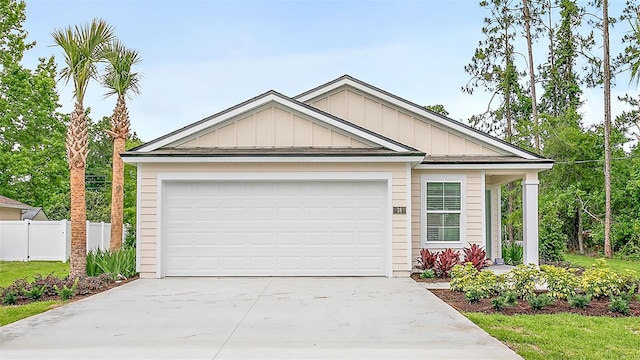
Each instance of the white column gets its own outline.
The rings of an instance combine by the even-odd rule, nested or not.
[[[538,189],[539,181],[536,179],[525,179],[522,181],[523,193],[523,235],[524,257],[523,262],[526,264],[530,264],[539,265],[538,248]]]

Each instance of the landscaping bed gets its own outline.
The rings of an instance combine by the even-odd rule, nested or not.
[[[457,291],[453,291],[446,289],[431,289],[432,293],[458,311],[464,313],[474,312],[475,313],[488,313],[508,315],[525,315],[548,314],[569,313],[587,316],[597,316],[626,317],[626,315],[610,311],[609,308],[609,298],[595,298],[584,308],[572,308],[566,300],[557,299],[551,304],[546,306],[540,310],[536,310],[532,309],[527,301],[519,299],[516,305],[512,307],[507,307],[499,311],[492,308],[491,302],[491,298],[484,298],[472,303],[467,300],[464,292]],[[629,303],[630,312],[629,316],[640,316],[640,303],[636,300]],[[545,293],[545,291],[536,291],[537,294]]]

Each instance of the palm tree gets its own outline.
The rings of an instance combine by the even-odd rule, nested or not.
[[[638,18],[640,14],[637,14],[634,20],[630,21],[631,29],[628,39],[631,43],[631,46],[627,47],[626,52],[626,61],[630,67],[630,83],[635,83],[637,86],[640,82],[640,19]],[[634,121],[639,131],[640,129],[640,108],[637,111]],[[640,141],[640,131],[635,137]],[[640,102],[637,104],[640,107]]]
[[[64,29],[57,29],[52,33],[55,43],[62,48],[66,66],[61,71],[61,78],[67,82],[72,81],[74,86],[75,107],[70,116],[66,141],[67,153],[70,170],[71,211],[71,241],[70,276],[80,276],[86,274],[86,214],[85,191],[85,168],[88,151],[88,129],[83,102],[89,82],[93,78],[97,77],[97,63],[103,58],[104,46],[114,38],[113,28],[102,19],[93,19],[90,23],[80,26],[68,27]]]
[[[132,72],[132,67],[141,61],[137,51],[126,48],[121,42],[114,40],[109,45],[104,57],[108,63],[106,72],[102,79],[103,84],[108,90],[105,96],[117,95],[117,101],[111,119],[111,130],[106,132],[113,136],[112,181],[111,228],[110,249],[119,249],[122,244],[123,206],[124,169],[124,164],[120,154],[125,151],[125,144],[129,134],[130,121],[125,97],[140,93],[139,83],[140,77],[138,73]]]

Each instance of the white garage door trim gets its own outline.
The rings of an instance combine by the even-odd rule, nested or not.
[[[385,250],[386,264],[386,277],[392,277],[392,231],[391,226],[392,206],[392,174],[388,172],[214,172],[158,172],[157,177],[157,217],[156,229],[157,233],[156,252],[156,278],[162,278],[166,275],[163,266],[162,220],[163,190],[166,181],[196,181],[235,180],[239,181],[248,180],[368,180],[382,180],[387,182],[387,214],[385,218],[385,240],[386,246]]]

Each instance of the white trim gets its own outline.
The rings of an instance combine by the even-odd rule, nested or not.
[[[408,264],[408,271],[411,273],[413,269],[412,244],[412,197],[411,199],[412,191],[412,169],[410,164],[406,164],[406,197],[407,202],[406,209],[406,215],[407,219],[406,224],[408,251],[407,250]]]
[[[500,254],[495,258],[503,258],[502,249],[502,224],[501,189],[501,185],[495,186],[496,192],[494,196],[496,197],[496,207],[497,219],[494,221],[497,221],[497,225],[498,247],[499,251],[495,254]]]
[[[358,157],[354,156],[232,156],[208,157],[204,156],[182,157],[175,157],[158,155],[152,156],[130,157],[123,157],[124,162],[129,164],[148,163],[252,163],[292,163],[296,162],[309,163],[378,163],[401,162],[418,163],[423,160],[424,156],[362,156]]]
[[[528,159],[534,159],[538,158],[527,152],[521,150],[492,138],[480,134],[470,129],[451,121],[448,121],[436,116],[425,110],[413,106],[409,106],[404,102],[396,98],[380,92],[352,80],[347,77],[326,86],[319,88],[314,91],[294,99],[304,102],[336,89],[342,86],[347,85],[381,99],[406,110],[422,116],[441,125],[459,132],[467,136],[489,144],[494,147],[521,157]]]
[[[142,189],[141,185],[142,181],[142,172],[141,165],[137,165],[136,168],[136,271],[140,272],[141,241],[140,236],[141,220],[140,222],[141,212],[141,205]]]
[[[157,172],[157,222],[156,227],[157,231],[156,248],[156,278],[164,278],[164,271],[162,267],[162,221],[161,217],[163,200],[162,191],[165,181],[203,181],[254,180],[258,181],[279,180],[370,180],[387,181],[387,215],[385,221],[385,236],[387,244],[385,251],[387,268],[385,272],[387,277],[393,277],[393,259],[392,198],[393,194],[392,173],[388,172],[223,172]]]
[[[481,194],[481,201],[482,207],[481,205],[482,212],[481,210],[482,234],[482,243],[483,241],[485,252],[487,248],[487,239],[488,241],[486,234],[487,226],[486,215],[487,217],[486,210],[486,188],[485,171],[481,169],[480,173],[481,179],[480,178]],[[488,254],[490,259],[492,254]]]
[[[207,129],[239,115],[247,112],[266,104],[270,102],[274,102],[293,110],[306,115],[340,129],[356,136],[362,138],[391,150],[402,152],[407,151],[406,147],[401,146],[365,131],[359,129],[328,116],[289,100],[275,94],[269,94],[263,97],[246,104],[240,107],[227,112],[219,116],[205,121],[197,125],[180,131],[172,135],[145,146],[140,147],[137,151],[144,152],[148,152],[179,141],[187,137]]]
[[[507,163],[488,163],[478,164],[472,163],[450,164],[436,164],[422,163],[414,167],[419,170],[423,169],[428,170],[450,170],[457,169],[472,170],[470,169],[479,170],[488,170],[511,169],[517,170],[524,169],[537,169],[541,171],[552,168],[553,164],[551,163],[513,163],[515,164]]]
[[[421,225],[420,229],[421,233],[421,247],[428,248],[461,248],[467,245],[467,178],[466,174],[422,174],[420,179],[421,208]],[[436,182],[438,181],[449,182],[459,182],[460,184],[461,199],[460,220],[460,242],[442,241],[426,241],[426,182]]]

